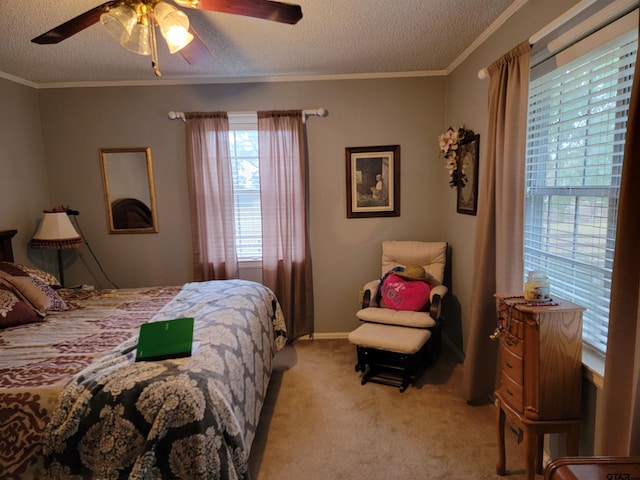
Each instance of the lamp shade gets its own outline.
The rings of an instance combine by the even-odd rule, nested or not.
[[[84,242],[73,226],[65,210],[45,210],[41,221],[36,232],[31,241],[31,247],[37,249],[67,249],[80,247]]]
[[[151,55],[151,49],[149,37],[150,33],[149,30],[154,27],[149,25],[147,17],[145,16],[134,25],[129,35],[123,35],[120,41],[121,45],[128,50],[139,55]]]
[[[186,14],[165,2],[160,1],[154,7],[154,16],[160,27],[161,33],[167,43],[171,54],[176,53],[192,41],[194,37],[189,31],[189,20]]]
[[[119,41],[122,39],[123,35],[130,35],[133,28],[137,21],[137,15],[135,10],[126,4],[122,4],[101,15],[100,20],[109,34],[114,38]]]

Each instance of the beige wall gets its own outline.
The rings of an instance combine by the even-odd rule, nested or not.
[[[24,263],[30,262],[27,256],[32,253],[26,246],[35,230],[36,221],[41,215],[43,209],[49,207],[49,191],[40,117],[38,95],[34,89],[0,78],[0,104],[2,108],[0,119],[0,230],[19,230],[13,241],[15,260]]]
[[[167,119],[167,111],[239,111],[322,107],[329,110],[327,118],[311,117],[307,123],[310,170],[310,211],[317,332],[347,332],[356,327],[357,292],[366,281],[379,276],[380,244],[385,239],[444,240],[445,213],[440,207],[442,195],[447,194],[447,176],[438,157],[437,136],[442,129],[445,77],[418,78],[295,82],[255,84],[52,89],[39,91],[42,122],[53,204],[67,204],[80,211],[79,221],[94,251],[111,279],[121,287],[155,284],[176,284],[191,280],[191,240],[186,187],[184,123]],[[150,146],[152,150],[159,224],[159,234],[108,235],[97,149],[104,147],[136,147]],[[401,216],[396,218],[346,219],[345,147],[385,145],[401,145]],[[102,279],[89,277],[85,263],[77,261],[64,273],[69,283],[95,283],[107,286]],[[82,256],[92,265],[84,248]]]

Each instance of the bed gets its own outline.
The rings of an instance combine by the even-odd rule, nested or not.
[[[286,344],[286,331],[280,307],[272,292],[258,283],[240,280],[196,282],[179,286],[100,290],[56,288],[56,279],[42,271],[14,263],[6,232],[0,232],[0,478],[49,478],[53,479],[92,478],[166,479],[175,478],[222,479],[249,478],[248,459],[270,378],[274,354]],[[199,345],[190,357],[147,362],[135,362],[137,336],[141,323],[183,317],[194,317],[194,343]],[[9,291],[16,296],[10,309],[5,298]]]

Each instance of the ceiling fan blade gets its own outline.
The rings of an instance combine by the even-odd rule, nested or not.
[[[179,51],[186,61],[191,65],[195,65],[205,63],[211,60],[213,57],[210,51],[194,29],[190,26],[189,31],[193,36],[193,40]]]
[[[262,19],[291,24],[297,23],[302,17],[301,7],[297,5],[269,0],[173,0],[178,4],[186,7],[253,17]]]
[[[108,11],[111,6],[118,4],[121,0],[111,0],[96,7],[62,24],[31,40],[33,43],[42,44],[53,44],[58,43],[66,39],[92,25],[98,22],[102,14]]]

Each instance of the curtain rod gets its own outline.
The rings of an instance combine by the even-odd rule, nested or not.
[[[533,45],[542,38],[576,16],[584,10],[596,2],[598,0],[583,0],[564,13],[532,35],[529,39],[529,44]],[[487,67],[479,70],[477,75],[479,79],[484,79],[488,78]]]
[[[302,110],[302,115],[303,123],[305,122],[307,117],[311,116],[328,117],[328,110],[324,108],[318,108],[316,109],[308,109]],[[177,111],[168,111],[168,118],[172,120],[180,119],[186,121],[185,113]],[[236,113],[246,113],[244,112],[233,112]]]

